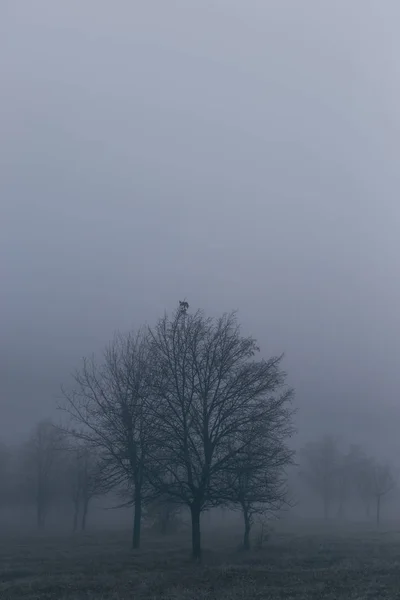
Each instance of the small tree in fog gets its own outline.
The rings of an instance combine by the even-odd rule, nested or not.
[[[264,518],[278,511],[284,506],[289,504],[286,474],[285,470],[293,461],[294,452],[287,447],[287,440],[293,432],[291,421],[292,412],[288,405],[291,395],[291,390],[269,399],[269,416],[264,421],[253,423],[248,433],[249,437],[249,444],[237,455],[233,465],[222,474],[221,495],[226,494],[227,504],[233,508],[239,508],[242,512],[244,524],[243,548],[247,551],[250,547],[250,534],[254,519],[257,515]]]
[[[340,469],[342,462],[342,457],[339,449],[337,440],[330,436],[325,436],[320,440],[313,442],[308,442],[299,453],[300,457],[301,469],[300,473],[306,483],[320,498],[322,502],[324,519],[328,519],[330,514],[330,510],[333,500],[337,498],[338,494],[338,487],[340,476]]]
[[[0,508],[8,503],[11,491],[10,462],[10,454],[9,450],[6,445],[0,442]]]
[[[158,432],[159,448],[154,457],[165,475],[154,479],[153,483],[160,492],[189,507],[191,513],[192,533],[192,554],[195,559],[201,558],[200,517],[202,512],[208,508],[225,502],[225,490],[221,489],[222,474],[234,470],[239,456],[246,451],[250,443],[248,433],[250,429],[268,421],[275,392],[283,387],[285,376],[280,369],[281,357],[257,361],[253,358],[259,350],[253,337],[241,337],[240,329],[234,314],[225,315],[218,319],[206,318],[201,311],[189,315],[186,307],[180,306],[171,319],[166,314],[151,332],[155,368],[152,381],[153,394],[157,400],[153,405]]]
[[[392,470],[388,464],[378,464],[380,463],[374,465],[373,472],[374,491],[376,502],[376,521],[379,526],[379,522],[380,524],[381,507],[382,498],[386,495],[393,490],[396,484],[393,474]]]
[[[174,532],[179,524],[179,518],[181,511],[181,506],[169,496],[162,495],[157,497],[151,502],[148,505],[146,511],[146,516],[149,521],[152,522],[153,529],[162,535]]]
[[[372,474],[373,470],[373,460],[365,455],[363,455],[354,476],[354,483],[357,496],[364,505],[366,513],[366,518],[370,519],[371,505],[375,502],[374,487],[374,483]]]
[[[140,545],[142,509],[148,490],[146,471],[149,463],[149,454],[152,435],[152,422],[149,412],[149,374],[151,366],[148,341],[145,333],[142,331],[137,334],[117,335],[112,343],[107,347],[102,360],[97,363],[94,358],[84,360],[82,368],[75,373],[73,389],[63,391],[65,401],[61,408],[69,414],[74,425],[78,427],[74,435],[105,456],[107,466],[104,470],[104,476],[115,485],[121,484],[132,491],[132,501],[134,505],[134,520],[132,546],[137,549]]]
[[[73,504],[73,530],[76,531],[80,517],[80,527],[83,532],[86,528],[86,525],[89,507],[91,500],[106,493],[109,489],[108,481],[104,471],[106,467],[104,462],[95,450],[86,443],[82,443],[70,448],[68,454],[68,476],[70,493]]]
[[[38,528],[43,529],[50,505],[55,492],[57,476],[57,472],[56,468],[62,446],[62,437],[59,430],[58,431],[50,421],[46,420],[37,424],[32,432],[29,440],[25,447],[25,460],[26,478],[27,482],[33,485],[36,508],[37,524]]]
[[[360,467],[357,477],[357,485],[360,496],[363,500],[368,508],[368,510],[371,502],[375,502],[376,514],[376,522],[379,526],[381,516],[382,498],[394,489],[396,484],[391,467],[387,464],[383,464],[379,463],[373,459],[365,457]]]
[[[339,503],[338,510],[338,516],[342,518],[345,516],[345,508],[350,496],[357,492],[357,479],[363,466],[364,457],[363,452],[359,446],[355,445],[351,445],[347,453],[339,455],[338,464],[338,499]]]

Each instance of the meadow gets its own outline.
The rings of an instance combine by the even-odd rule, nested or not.
[[[140,552],[129,550],[130,532],[99,532],[82,535],[60,534],[25,535],[5,534],[0,540],[0,600],[215,600],[250,600],[259,599],[312,600],[369,599],[380,600],[400,598],[400,531],[369,531],[365,530],[320,532],[306,528],[302,531],[275,531],[261,548],[245,553],[237,549],[241,538],[231,531],[208,531],[204,536],[204,555],[202,564],[193,564],[190,558],[190,538],[186,532],[172,537],[146,535]]]

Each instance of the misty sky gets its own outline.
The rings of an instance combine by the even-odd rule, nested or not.
[[[84,355],[100,349],[118,328],[122,330],[152,321],[182,298],[214,314],[237,308],[245,332],[255,334],[265,355],[285,352],[290,383],[296,387],[302,437],[343,427],[343,433],[390,451],[395,448],[400,415],[400,290],[399,267],[400,245],[400,44],[398,32],[400,6],[397,0],[117,0],[34,0],[3,0],[0,4],[0,275],[0,435],[8,441],[25,434],[34,421],[52,414],[59,388]]]

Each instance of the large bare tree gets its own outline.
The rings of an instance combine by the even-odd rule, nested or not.
[[[149,381],[151,365],[148,340],[145,330],[136,333],[118,334],[106,349],[102,358],[98,363],[94,358],[84,360],[82,368],[74,373],[74,384],[70,389],[63,389],[64,403],[60,406],[71,418],[70,427],[74,427],[74,435],[91,447],[98,450],[104,458],[104,475],[110,483],[121,484],[131,491],[134,508],[134,520],[132,544],[133,548],[140,547],[142,509],[148,490],[146,472],[148,464],[152,434],[152,422],[149,411]]]
[[[159,446],[155,457],[165,476],[152,481],[157,489],[189,507],[191,513],[193,558],[201,559],[200,515],[203,511],[225,501],[221,483],[222,474],[234,468],[240,455],[246,452],[252,438],[249,432],[258,435],[261,424],[268,422],[276,394],[284,386],[285,376],[280,367],[281,357],[258,361],[254,358],[259,349],[253,337],[242,337],[235,313],[225,315],[217,319],[207,318],[201,311],[189,315],[186,301],[171,317],[165,315],[151,331],[153,362],[152,392],[157,401],[153,403],[154,422],[157,426]],[[290,394],[283,398],[289,401]]]

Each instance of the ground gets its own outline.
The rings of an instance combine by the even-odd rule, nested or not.
[[[193,565],[188,557],[190,541],[185,535],[166,539],[148,536],[141,552],[129,550],[129,535],[116,533],[79,535],[5,536],[0,542],[0,600],[7,600],[218,600],[291,600],[366,600],[400,599],[400,533],[369,532],[346,534],[291,534],[287,532],[272,535],[264,548],[247,553],[239,552],[233,535],[206,537],[203,565]]]

